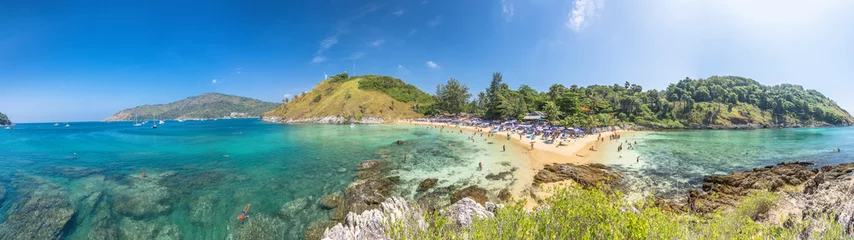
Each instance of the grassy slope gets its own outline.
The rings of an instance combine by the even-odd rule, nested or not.
[[[367,91],[359,89],[359,82],[363,78],[357,77],[345,82],[336,82],[328,80],[322,81],[311,91],[291,100],[288,104],[279,106],[275,109],[264,114],[266,116],[274,116],[286,119],[302,119],[319,117],[338,116],[357,120],[363,117],[378,117],[387,120],[418,117],[422,115],[414,111],[411,104],[397,101],[386,94],[376,91]],[[315,103],[316,96],[320,96],[320,100]],[[350,99],[345,98],[349,91]]]
[[[226,116],[233,112],[244,112],[254,116],[259,116],[263,113],[276,107],[277,103],[264,102],[259,100],[237,96],[214,93],[208,93],[198,96],[190,97],[186,99],[167,104],[147,105],[137,107],[123,110],[105,120],[109,121],[130,120],[136,118],[182,119],[193,118],[216,118]]]

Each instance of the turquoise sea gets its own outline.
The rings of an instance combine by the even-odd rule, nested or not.
[[[528,176],[524,150],[508,143],[508,152],[498,151],[505,142],[479,138],[469,139],[470,134],[399,125],[286,125],[266,123],[255,119],[236,120],[168,122],[153,130],[149,125],[135,128],[131,122],[90,122],[56,126],[52,123],[18,125],[13,129],[0,132],[0,240],[24,235],[53,234],[69,239],[242,239],[261,236],[281,236],[286,239],[300,239],[310,223],[327,219],[329,212],[318,207],[317,201],[325,195],[341,191],[357,179],[356,166],[364,160],[384,159],[393,161],[393,170],[385,174],[400,176],[401,182],[394,194],[412,198],[416,187],[424,178],[439,178],[438,186],[477,184],[494,192],[510,187],[516,193],[529,186],[532,179],[517,179],[507,173],[516,171],[517,176]],[[671,195],[684,194],[684,189],[698,186],[704,176],[742,171],[786,161],[809,161],[821,165],[854,161],[854,128],[824,128],[739,131],[674,131],[639,133],[625,136],[621,141],[638,142],[633,150],[608,155],[603,162],[615,166],[627,175],[635,191]],[[238,224],[235,219],[245,204],[251,204],[249,224]],[[503,174],[500,180],[487,180],[486,176]],[[831,149],[842,148],[842,153],[830,153]],[[403,146],[393,143],[403,139]],[[610,142],[603,151],[617,143]],[[484,170],[476,168],[483,161]]]
[[[515,183],[532,180],[506,177],[500,180],[486,180],[485,175],[513,171],[521,167],[516,155],[499,152],[500,147],[482,139],[472,142],[466,134],[434,131],[421,127],[397,125],[287,125],[266,123],[256,119],[168,122],[152,130],[151,123],[137,128],[130,122],[84,122],[55,126],[51,123],[17,125],[11,130],[0,130],[0,223],[0,239],[55,233],[68,239],[243,239],[261,236],[283,236],[287,239],[300,239],[310,223],[327,219],[328,211],[319,208],[317,202],[323,196],[340,191],[356,180],[356,166],[362,161],[381,158],[392,159],[395,165],[391,174],[402,178],[395,194],[412,197],[415,188],[424,178],[433,177],[440,179],[438,186],[478,184],[496,192]],[[249,224],[238,224],[236,218],[246,204],[251,204]],[[41,224],[45,222],[62,222],[70,217],[68,224]],[[484,162],[484,170],[477,170],[478,162]],[[403,145],[392,144],[398,140],[406,141]]]
[[[684,197],[687,188],[700,186],[705,176],[728,174],[781,163],[798,161],[815,163],[814,167],[829,164],[836,164],[854,162],[854,128],[850,127],[834,128],[761,129],[757,130],[705,130],[661,131],[624,134],[620,140],[606,144],[604,149],[607,153],[603,163],[614,165],[629,176],[630,186],[634,191],[650,193],[665,197]],[[629,143],[639,142],[632,149],[617,153],[616,146],[621,143],[627,148]],[[842,152],[836,153],[837,148]]]

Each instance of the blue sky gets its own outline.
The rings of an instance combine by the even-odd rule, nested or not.
[[[434,0],[382,1],[328,0],[308,1],[140,1],[134,4],[117,1],[0,1],[0,110],[16,122],[44,122],[100,120],[122,109],[144,104],[166,103],[207,92],[232,94],[279,102],[286,95],[310,90],[324,75],[346,71],[396,76],[429,92],[435,92],[435,86],[453,76],[477,92],[487,87],[492,72],[500,71],[512,88],[524,83],[543,91],[553,83],[586,85],[630,82],[659,90],[684,77],[703,78],[713,75],[738,75],[752,78],[766,84],[792,83],[819,90],[850,110],[854,110],[854,95],[850,94],[854,69],[854,1],[753,1],[731,0],[703,1],[538,0],[450,1]]]

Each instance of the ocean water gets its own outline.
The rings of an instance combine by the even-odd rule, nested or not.
[[[764,129],[760,130],[713,130],[667,131],[623,134],[621,141],[607,142],[602,151],[606,152],[603,163],[612,164],[629,176],[631,191],[651,193],[666,197],[685,195],[684,189],[701,186],[703,177],[726,174],[787,162],[798,161],[816,163],[811,167],[819,167],[823,165],[854,162],[854,127],[837,128]],[[625,150],[630,143],[638,142],[633,150]],[[616,149],[619,143],[624,144],[624,150],[618,153]],[[840,153],[834,152],[837,148],[841,149]]]
[[[168,122],[153,129],[148,125],[134,128],[130,122],[99,122],[71,123],[70,128],[51,124],[18,124],[13,130],[0,130],[0,191],[0,230],[0,236],[12,237],[24,234],[24,230],[37,232],[46,230],[20,227],[61,218],[52,212],[72,211],[71,220],[59,233],[68,239],[162,238],[203,239],[235,239],[264,235],[283,236],[287,239],[300,239],[310,223],[327,219],[329,212],[318,207],[317,201],[323,196],[343,190],[357,179],[356,166],[364,160],[383,159],[392,161],[394,170],[387,174],[400,176],[402,181],[394,194],[412,198],[416,187],[425,177],[439,178],[438,186],[477,184],[494,191],[511,186],[529,184],[530,179],[515,179],[511,176],[496,180],[487,180],[486,175],[510,172],[524,168],[514,147],[508,145],[508,152],[500,152],[501,146],[479,137],[473,143],[467,133],[443,133],[423,127],[396,125],[359,125],[355,127],[336,125],[284,125],[267,123],[254,119],[235,120]],[[238,224],[236,218],[245,204],[251,204],[248,223]],[[28,208],[32,202],[38,202],[40,207]],[[398,140],[406,141],[403,145],[392,144]],[[477,169],[482,161],[485,168]]]

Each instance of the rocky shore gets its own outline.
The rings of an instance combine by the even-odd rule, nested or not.
[[[275,123],[305,123],[328,124],[378,124],[387,123],[386,119],[380,118],[368,117],[364,117],[360,119],[345,118],[341,116],[330,116],[319,118],[292,119],[286,119],[274,116],[263,116],[261,119],[264,121]]]

